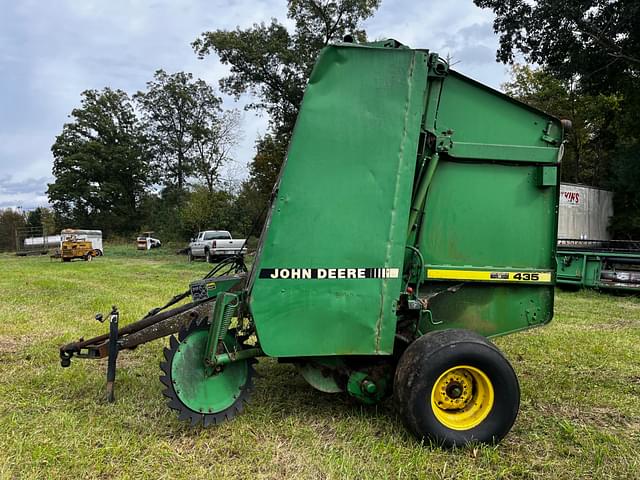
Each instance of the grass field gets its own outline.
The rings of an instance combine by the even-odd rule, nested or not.
[[[496,340],[518,372],[522,391],[522,408],[513,430],[500,445],[448,451],[420,446],[405,432],[389,401],[377,407],[364,407],[342,395],[321,394],[307,385],[292,366],[261,360],[252,403],[244,414],[228,424],[204,430],[187,428],[166,406],[158,376],[163,341],[158,341],[120,355],[115,404],[104,403],[105,362],[74,360],[68,369],[59,368],[58,346],[69,341],[102,333],[107,329],[92,318],[96,312],[107,313],[114,302],[120,308],[122,323],[134,321],[206,273],[209,265],[199,262],[191,264],[167,251],[137,252],[131,247],[106,247],[106,256],[95,261],[66,264],[46,258],[22,258],[0,254],[0,478],[214,478],[288,478],[583,479],[640,479],[640,299],[587,292],[558,292],[555,319],[549,326]]]

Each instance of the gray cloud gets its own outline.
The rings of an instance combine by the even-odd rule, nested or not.
[[[188,4],[166,0],[152,4],[119,0],[104,2],[100,0],[72,0],[53,2],[23,1],[3,3],[3,13],[0,18],[0,174],[6,187],[0,191],[0,205],[7,206],[45,201],[46,181],[32,192],[18,191],[34,180],[51,176],[52,158],[50,148],[72,109],[79,104],[81,91],[109,86],[132,93],[144,88],[156,69],[163,68],[170,72],[182,70],[189,71],[217,86],[217,80],[228,71],[213,56],[203,61],[197,59],[189,44],[202,32],[217,28],[234,28],[285,14],[284,2],[270,0],[255,4],[249,0],[217,2],[194,0]],[[246,163],[251,157],[255,137],[266,130],[266,119],[248,111],[244,116],[245,142],[236,150],[239,163]],[[236,104],[232,98],[224,97],[227,107],[242,107],[246,101]]]
[[[490,22],[475,23],[460,29],[453,34],[449,33],[443,37],[445,46],[453,61],[465,65],[488,65],[495,64],[495,53],[497,45],[496,37],[493,30],[491,21]]]
[[[425,48],[438,53],[443,57],[450,55],[456,63],[454,69],[494,88],[498,88],[505,79],[505,67],[495,62],[495,52],[498,47],[498,37],[493,33],[492,24],[494,16],[491,11],[478,8],[472,2],[464,0],[452,0],[438,4],[438,8],[427,8],[424,2],[414,2],[385,0],[375,17],[367,22],[367,30],[372,38],[394,38],[414,48]]]
[[[41,195],[34,196],[32,195],[27,198],[14,200],[15,199],[6,199],[0,201],[0,209],[7,209],[27,211],[33,210],[39,207],[44,207],[48,206],[45,196]]]
[[[0,177],[0,194],[10,195],[28,193],[41,191],[47,188],[47,183],[51,181],[51,178],[47,177],[33,178],[17,181],[12,180],[10,176]]]
[[[48,206],[47,198],[44,194],[47,188],[47,184],[54,180],[50,177],[28,178],[20,180],[15,180],[9,175],[0,176],[0,209],[5,208],[21,208],[25,210],[30,210],[40,206]]]
[[[495,50],[483,45],[470,45],[466,47],[452,52],[452,63],[460,63],[464,65],[486,65],[495,57]]]

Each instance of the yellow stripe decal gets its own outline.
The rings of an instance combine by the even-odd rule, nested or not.
[[[539,271],[490,271],[447,269],[427,269],[426,275],[427,279],[442,280],[457,280],[480,281],[503,282],[518,282],[541,283],[551,283],[551,272]]]

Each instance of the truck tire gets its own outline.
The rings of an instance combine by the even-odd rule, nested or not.
[[[471,442],[497,443],[509,432],[518,414],[520,398],[520,387],[515,373],[509,362],[497,348],[481,335],[467,330],[452,329],[428,333],[415,341],[404,352],[397,365],[394,381],[394,399],[401,418],[408,429],[418,440],[430,442],[445,447],[463,446]]]
[[[192,262],[194,258],[192,254],[192,251],[190,249],[187,251],[188,261],[188,262]]]
[[[208,263],[214,263],[214,257],[211,253],[210,250],[207,249],[205,252],[205,261]]]

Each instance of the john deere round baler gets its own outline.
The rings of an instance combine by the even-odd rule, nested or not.
[[[241,259],[234,259],[226,275],[210,277],[191,285],[192,303],[178,314],[191,309],[192,317],[161,328],[170,316],[154,311],[136,327],[116,329],[113,359],[118,351],[152,339],[180,329],[164,353],[162,382],[171,407],[192,424],[213,424],[232,418],[251,397],[253,364],[262,356],[293,364],[311,386],[325,392],[343,392],[366,404],[375,404],[391,396],[406,426],[416,437],[447,446],[499,441],[510,429],[518,413],[520,392],[517,377],[505,356],[487,338],[546,324],[552,319],[558,198],[558,168],[562,150],[563,126],[560,121],[453,71],[435,52],[410,49],[392,40],[362,45],[347,43],[328,46],[321,52],[308,83],[286,159],[282,167],[251,270],[245,273]],[[106,357],[108,338],[104,336],[60,349],[67,366],[72,355]]]

